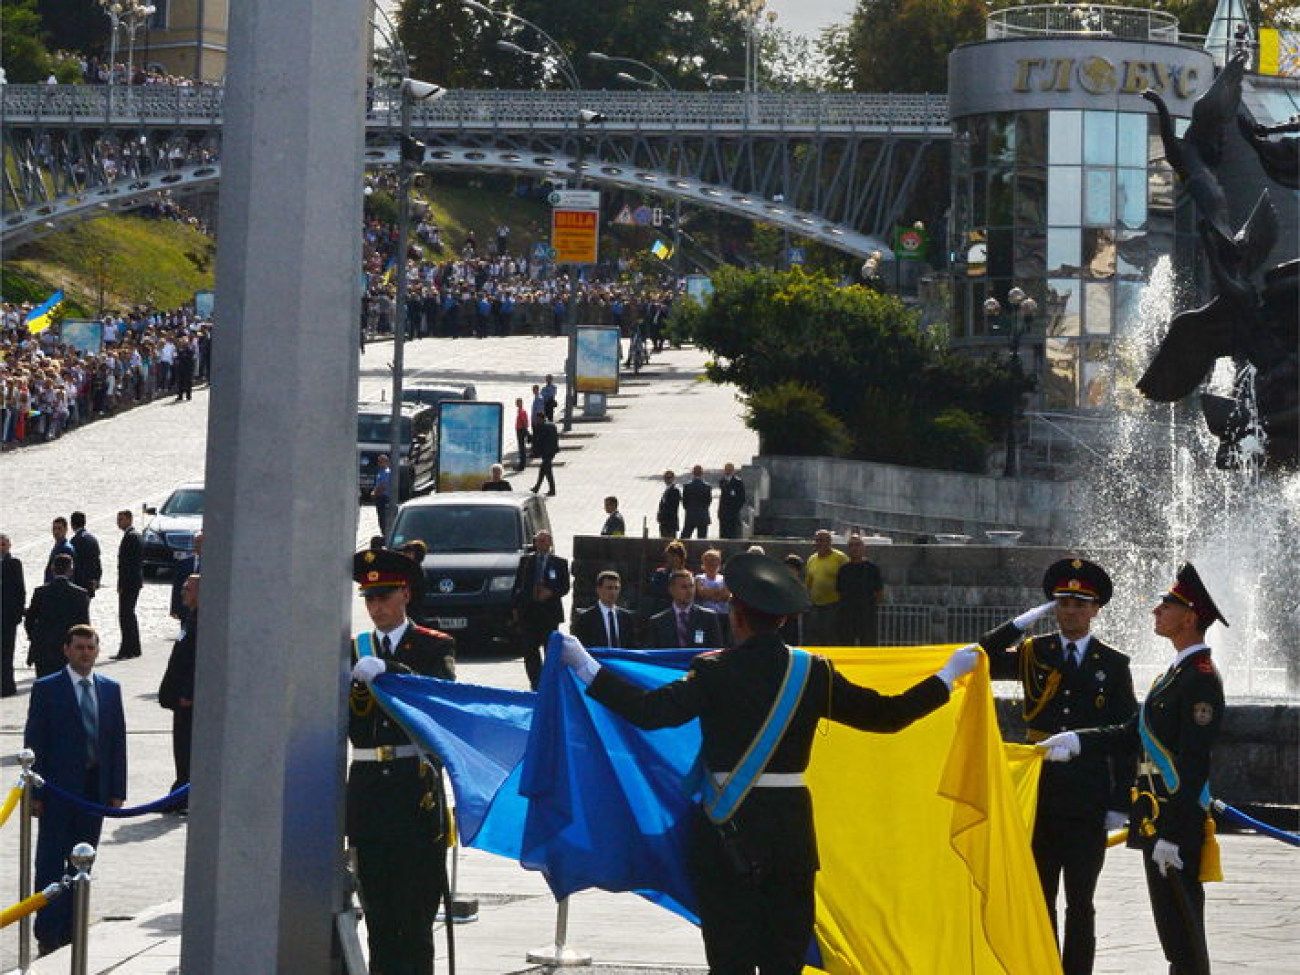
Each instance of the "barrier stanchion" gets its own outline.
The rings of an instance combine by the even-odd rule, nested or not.
[[[555,943],[549,947],[528,952],[527,959],[528,963],[557,967],[565,967],[588,966],[592,964],[592,956],[588,953],[572,948],[566,944],[569,897],[565,897],[557,902],[557,911]]]
[[[76,872],[71,881],[73,896],[73,936],[70,975],[88,975],[88,938],[90,891],[90,871],[96,855],[94,847],[87,843],[77,843],[73,849],[68,860]]]
[[[18,756],[22,771],[21,775],[19,865],[19,901],[26,902],[33,895],[32,820],[32,789],[37,777],[32,769],[36,757],[31,749],[22,749]],[[30,912],[21,917],[19,931],[19,969],[25,973],[31,965],[33,924]]]

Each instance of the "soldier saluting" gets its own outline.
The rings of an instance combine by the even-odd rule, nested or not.
[[[1155,681],[1138,713],[1123,724],[1077,732],[1063,732],[1041,742],[1048,761],[1087,760],[1099,753],[1141,747],[1143,758],[1132,790],[1128,845],[1142,850],[1149,897],[1160,941],[1173,975],[1204,975],[1210,971],[1204,924],[1204,890],[1200,877],[1203,848],[1213,841],[1213,823],[1209,816],[1209,781],[1212,747],[1220,728],[1224,706],[1223,685],[1204,640],[1206,631],[1215,621],[1228,625],[1192,564],[1180,567],[1174,584],[1153,609],[1155,633],[1170,641],[1176,654],[1168,670]]]
[[[376,701],[368,684],[380,673],[397,671],[454,680],[455,640],[448,635],[415,624],[408,616],[408,605],[422,594],[422,571],[414,561],[397,552],[380,548],[355,554],[352,572],[375,629],[356,635],[353,644],[353,683],[349,701],[348,736],[353,750],[347,785],[346,833],[357,858],[357,873],[367,926],[371,973],[375,975],[428,975],[432,970],[434,954],[433,928],[439,901],[446,889],[446,804],[439,765],[421,757],[407,735]]]
[[[1040,743],[1056,732],[1123,723],[1136,712],[1136,704],[1128,657],[1091,635],[1091,622],[1113,594],[1112,580],[1099,565],[1078,557],[1055,561],[1044,573],[1041,588],[1050,601],[990,632],[979,641],[988,653],[993,678],[1019,680],[1023,690],[1023,710],[1029,743]],[[1056,904],[1063,879],[1066,902],[1062,964],[1065,975],[1091,975],[1095,953],[1095,914],[1093,898],[1105,855],[1107,828],[1122,826],[1126,818],[1128,787],[1133,775],[1131,754],[1114,757],[1099,751],[1084,762],[1044,767],[1040,781],[1032,847],[1054,932],[1058,930]],[[1022,640],[1024,633],[1036,620],[1053,612],[1059,631]]]

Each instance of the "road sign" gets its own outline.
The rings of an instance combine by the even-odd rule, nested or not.
[[[617,216],[615,217],[613,222],[618,225],[635,225],[635,220],[628,205],[624,205]]]
[[[789,247],[787,257],[787,263],[792,266],[797,265],[803,265],[805,261],[805,250],[801,247]]]
[[[552,248],[547,244],[538,242],[534,247],[532,253],[533,260],[538,261],[546,260],[550,258]]]
[[[589,209],[600,209],[600,192],[593,190],[577,190],[565,189],[554,191],[548,195],[548,200],[555,208],[564,209],[582,210]]]
[[[597,262],[599,222],[599,211],[595,209],[565,209],[557,208],[552,211],[552,244],[558,263],[593,264]]]

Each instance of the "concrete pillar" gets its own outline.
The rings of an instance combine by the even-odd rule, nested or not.
[[[357,521],[355,425],[364,95],[364,28],[368,4],[336,0],[243,0],[231,4],[228,77],[223,134],[215,341],[206,474],[207,496],[193,775],[181,968],[189,975],[256,972],[325,973],[339,970],[332,949],[333,914],[343,906],[340,880],[346,645],[350,617],[349,568]]]

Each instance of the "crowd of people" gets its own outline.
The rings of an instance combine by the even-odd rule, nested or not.
[[[69,430],[129,407],[164,396],[190,400],[195,384],[209,377],[212,325],[184,309],[166,313],[142,311],[104,316],[102,320],[102,343],[98,349],[83,349],[60,341],[58,329],[45,329],[32,336],[23,324],[29,306],[14,303],[2,305],[0,315],[0,451],[31,443],[53,440]]]
[[[492,242],[480,244],[472,230],[465,235],[458,250],[446,243],[437,225],[427,215],[418,222],[407,256],[408,298],[406,308],[407,337],[483,337],[514,334],[563,335],[572,314],[579,325],[597,324],[617,326],[624,335],[638,333],[658,351],[663,348],[665,327],[676,296],[671,280],[631,276],[625,264],[598,265],[575,279],[552,262],[510,249],[511,230],[503,223]],[[363,231],[365,287],[362,303],[361,338],[392,334],[396,320],[396,287],[394,281],[397,241],[396,227],[373,218],[366,221]]]

